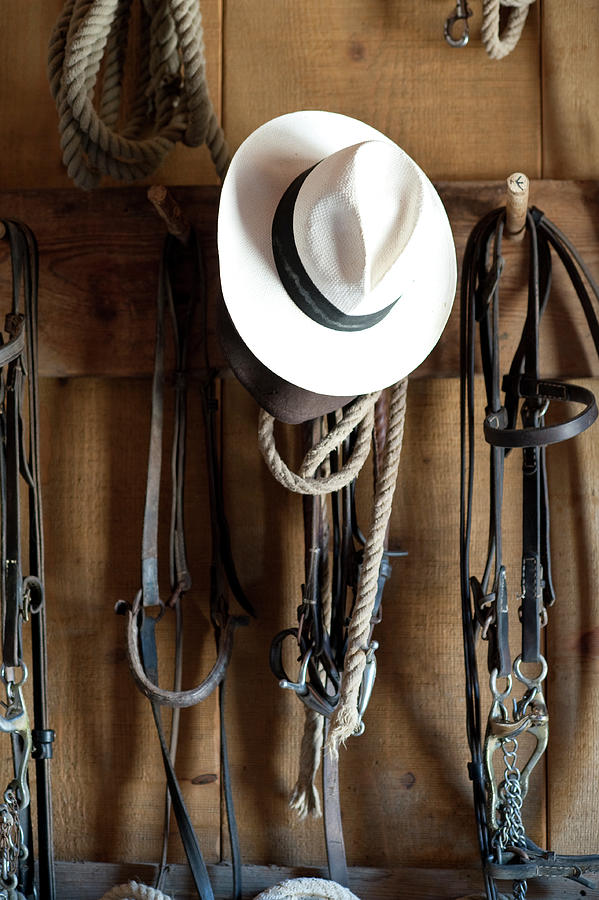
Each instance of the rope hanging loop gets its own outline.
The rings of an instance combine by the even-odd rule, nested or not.
[[[490,58],[496,60],[502,59],[514,50],[521,36],[528,14],[529,8],[535,0],[483,0],[483,18],[481,34],[482,41],[486,51]],[[509,8],[508,19],[500,35],[500,19],[501,7]]]
[[[98,185],[103,174],[126,182],[151,175],[162,163],[177,141],[193,147],[207,143],[218,177],[224,177],[229,158],[223,132],[218,123],[207,86],[202,20],[199,0],[144,0],[135,19],[139,53],[139,73],[128,110],[123,109],[123,86],[127,56],[134,37],[133,0],[66,0],[49,42],[48,71],[51,92],[58,110],[60,141],[64,164],[71,179],[81,188],[90,189]]]
[[[143,884],[134,881],[130,881],[129,883],[116,886],[103,896],[100,900],[171,900],[171,898],[159,890]]]
[[[349,889],[327,879],[306,877],[293,879],[282,882],[260,893],[254,900],[360,900]]]

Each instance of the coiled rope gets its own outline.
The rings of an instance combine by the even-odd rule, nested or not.
[[[116,886],[103,896],[102,900],[172,900],[167,895],[156,889],[133,881],[128,882],[130,883]]]
[[[329,880],[305,877],[282,882],[266,890],[258,895],[254,900],[359,900],[349,889]]]
[[[529,8],[535,0],[483,0],[483,18],[481,35],[483,44],[489,57],[496,60],[502,59],[514,50],[521,36],[528,14]],[[500,16],[501,6],[510,8],[507,21],[500,35]]]
[[[206,142],[219,177],[223,178],[230,159],[223,132],[217,120],[207,86],[202,20],[199,0],[144,0],[140,3],[138,28],[133,27],[132,0],[67,0],[49,39],[48,74],[51,92],[58,108],[60,140],[64,164],[71,179],[81,188],[90,189],[98,185],[104,174],[127,182],[150,175],[158,168],[178,140],[194,147]],[[139,44],[139,71],[129,109],[123,110],[123,83],[126,59],[136,36]]]
[[[355,605],[348,632],[348,643],[341,683],[340,700],[331,720],[326,749],[336,757],[340,743],[344,743],[359,727],[358,698],[366,663],[367,644],[386,532],[390,516],[402,446],[406,406],[407,378],[391,388],[387,439],[374,499],[372,518],[364,550]],[[369,394],[352,403],[338,424],[305,457],[297,474],[292,472],[281,458],[275,446],[273,417],[262,410],[260,414],[258,436],[261,452],[274,477],[291,491],[308,494],[325,494],[349,484],[358,474],[369,452],[374,422],[374,407],[379,394]],[[352,455],[340,471],[321,478],[316,477],[317,470],[332,449],[337,448],[357,425],[358,435]],[[313,794],[308,785],[295,785],[296,805],[303,811],[301,796],[305,797],[308,809],[314,810]],[[315,727],[312,736],[319,740]]]

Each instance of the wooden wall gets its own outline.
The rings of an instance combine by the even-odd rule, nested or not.
[[[39,208],[24,191],[58,190],[38,223],[45,235],[40,250],[70,274],[56,290],[54,263],[40,287],[44,369],[42,425],[52,717],[58,735],[54,771],[57,855],[61,860],[155,861],[159,853],[163,788],[159,755],[148,706],[132,684],[124,655],[124,622],[111,611],[117,598],[132,599],[138,587],[150,387],[147,376],[151,347],[136,345],[135,333],[151,335],[159,242],[152,212],[124,204],[122,189],[114,186],[114,207],[155,253],[156,262],[131,286],[125,277],[133,245],[84,232],[61,198],[70,186],[60,160],[56,117],[45,78],[46,44],[61,0],[35,4],[4,0],[0,33],[0,217]],[[597,179],[599,175],[599,1],[536,0],[517,51],[500,63],[488,60],[480,43],[481,0],[470,0],[474,11],[470,46],[457,51],[443,43],[442,28],[452,0],[203,0],[210,86],[233,149],[264,120],[297,108],[328,108],[362,118],[389,134],[417,160],[434,181],[501,180],[516,168],[537,179]],[[350,865],[475,867],[477,857],[466,756],[458,581],[458,400],[455,315],[440,348],[443,379],[426,367],[411,380],[405,442],[390,541],[408,548],[387,588],[379,675],[363,738],[350,741],[341,761],[346,837]],[[246,863],[322,865],[324,853],[319,821],[299,822],[286,803],[296,772],[301,722],[299,703],[277,687],[267,664],[268,644],[278,630],[293,623],[301,579],[301,502],[274,483],[261,461],[255,440],[257,406],[231,378],[222,379],[225,486],[236,561],[259,620],[238,634],[228,687],[228,722],[242,846]],[[599,469],[595,431],[551,452],[555,566],[559,597],[548,631],[552,733],[545,771],[537,775],[525,822],[534,838],[564,852],[598,847],[596,788],[599,675],[596,475]],[[188,511],[195,589],[186,602],[188,630],[185,681],[189,685],[207,671],[213,651],[206,606],[209,541],[199,397],[192,395]],[[220,771],[214,698],[184,714],[179,769],[186,798],[209,860],[227,857],[218,783],[197,784],[197,776]],[[215,184],[206,151],[179,147],[152,180],[173,185]],[[511,593],[516,593],[518,514],[515,477],[508,485],[508,553],[513,561]],[[61,311],[79,323],[79,310],[91,309],[70,349],[61,345]],[[77,208],[101,215],[105,194],[91,194]],[[113,303],[128,309],[133,330],[119,330]],[[580,228],[599,274],[592,223]],[[565,362],[583,376],[598,372],[578,356]],[[183,859],[173,838],[172,859]]]

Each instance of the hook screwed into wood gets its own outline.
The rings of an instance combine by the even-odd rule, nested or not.
[[[517,172],[510,175],[507,179],[506,218],[505,232],[507,237],[515,241],[519,241],[524,237],[529,199],[529,179],[523,173]]]

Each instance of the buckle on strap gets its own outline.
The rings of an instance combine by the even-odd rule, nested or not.
[[[487,443],[504,448],[519,448],[544,446],[566,440],[581,433],[593,424],[597,418],[598,412],[595,397],[591,391],[581,386],[548,380],[536,379],[531,376],[521,375],[514,378],[506,376],[503,381],[503,389],[531,401],[555,400],[575,402],[584,405],[584,409],[574,417],[558,424],[539,427],[507,428],[507,416],[504,418],[500,411],[487,414],[484,423],[484,435]]]

